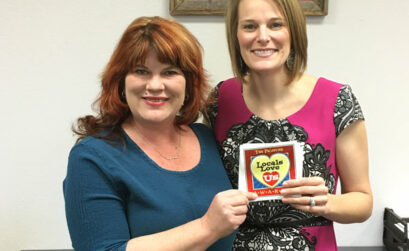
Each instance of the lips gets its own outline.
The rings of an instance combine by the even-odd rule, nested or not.
[[[165,104],[168,99],[169,98],[161,97],[143,97],[143,100],[144,98],[146,104],[153,106],[160,106],[164,104]]]

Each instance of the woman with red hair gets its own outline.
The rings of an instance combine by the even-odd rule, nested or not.
[[[219,156],[213,134],[204,125],[193,123],[204,105],[208,86],[202,63],[201,46],[194,36],[179,23],[158,17],[141,17],[132,22],[121,38],[102,76],[102,91],[95,104],[97,115],[79,118],[73,130],[79,137],[77,143],[70,152],[67,175],[64,181],[64,193],[66,205],[66,216],[74,250],[230,250],[234,237],[233,232],[245,219],[249,200],[254,199],[256,195],[232,189]]]

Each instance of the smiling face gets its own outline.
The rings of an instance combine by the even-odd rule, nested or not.
[[[275,1],[271,0],[241,0],[238,10],[238,23],[237,36],[241,55],[251,72],[257,72],[273,70],[274,71],[285,69],[285,63],[289,55],[291,47],[291,43],[289,31],[284,17]]]
[[[151,50],[146,57],[145,63],[137,66],[135,70],[127,74],[125,78],[125,96],[134,120],[138,123],[161,123],[168,124],[173,123],[176,115],[182,106],[184,101],[185,95],[186,80],[182,71],[177,67],[172,65],[161,63],[158,59],[156,52]]]

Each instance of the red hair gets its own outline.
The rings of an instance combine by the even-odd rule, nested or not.
[[[127,28],[122,36],[107,65],[101,79],[102,91],[93,106],[98,116],[88,115],[77,120],[77,127],[72,130],[79,136],[78,141],[88,136],[94,136],[111,140],[122,138],[121,125],[131,114],[128,106],[122,96],[124,86],[125,76],[139,64],[145,62],[146,56],[152,48],[157,54],[160,62],[173,65],[181,69],[186,79],[186,98],[178,116],[175,120],[175,126],[192,123],[197,119],[199,111],[205,106],[207,92],[209,88],[202,61],[202,47],[196,38],[182,25],[175,21],[158,17],[140,17],[133,21]]]

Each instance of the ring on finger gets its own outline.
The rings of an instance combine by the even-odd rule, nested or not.
[[[313,207],[316,205],[315,200],[315,199],[312,195],[310,198],[310,206]]]

